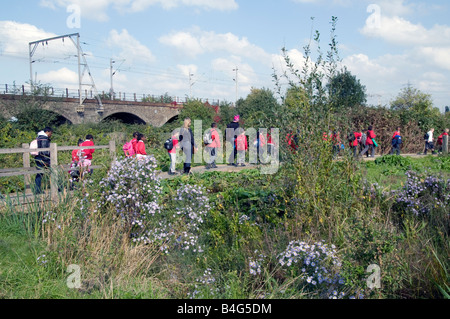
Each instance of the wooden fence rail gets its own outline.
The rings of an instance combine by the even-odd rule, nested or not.
[[[56,143],[51,143],[49,148],[40,148],[39,151],[50,151],[50,186],[51,200],[55,202],[58,200],[57,172],[56,169],[61,168],[68,171],[70,169],[70,165],[58,165],[58,152],[65,151],[71,151],[77,149],[109,149],[110,155],[112,159],[116,157],[116,143],[113,138],[109,143],[109,145],[91,146],[60,146],[58,147]],[[19,168],[6,168],[0,169],[0,177],[24,176],[25,182],[25,191],[31,184],[31,177],[29,176],[39,173],[43,173],[43,170],[38,170],[37,168],[31,167],[30,158],[30,153],[36,151],[36,149],[30,149],[30,144],[24,143],[21,148],[4,149],[0,149],[0,154],[23,154],[23,167]],[[102,167],[93,165],[91,168],[100,168]]]

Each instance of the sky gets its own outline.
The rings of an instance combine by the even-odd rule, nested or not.
[[[390,0],[148,0],[17,0],[2,3],[0,14],[0,92],[4,91],[5,83],[9,86],[27,84],[31,80],[60,89],[77,89],[79,76],[76,45],[69,38],[59,39],[39,44],[34,52],[30,72],[29,43],[45,39],[79,33],[80,45],[91,76],[85,71],[82,78],[83,88],[89,88],[94,84],[98,92],[109,92],[112,86],[114,91],[129,94],[168,95],[184,100],[188,97],[231,102],[247,97],[252,88],[275,90],[274,73],[281,74],[286,68],[282,55],[283,47],[297,67],[301,69],[305,60],[304,48],[311,40],[312,31],[317,30],[320,34],[320,48],[325,55],[330,39],[332,17],[337,17],[336,37],[339,47],[340,67],[346,67],[365,86],[369,104],[386,106],[406,87],[410,85],[431,96],[434,106],[443,111],[450,101],[450,2],[442,0],[423,1]]]

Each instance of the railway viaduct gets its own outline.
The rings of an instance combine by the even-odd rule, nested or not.
[[[179,115],[182,105],[178,104],[171,104],[147,102],[126,101],[118,100],[102,100],[101,106],[97,99],[85,99],[81,108],[79,99],[73,98],[45,97],[45,98],[20,95],[0,94],[0,114],[6,118],[10,118],[15,115],[25,99],[40,99],[40,103],[34,103],[43,109],[53,112],[73,124],[96,123],[110,119],[120,119],[130,123],[136,123],[150,125],[156,127],[160,127],[173,120]]]

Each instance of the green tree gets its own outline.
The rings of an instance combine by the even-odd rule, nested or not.
[[[247,126],[267,128],[274,124],[274,120],[280,115],[281,107],[271,90],[264,88],[260,89],[252,88],[250,94],[244,99],[237,100],[236,111],[241,117]]]
[[[417,89],[412,86],[413,85],[408,84],[406,88],[402,89],[398,96],[390,103],[392,110],[411,110],[417,112],[431,111],[433,108],[433,103],[431,97],[431,95],[424,93]]]
[[[390,104],[393,111],[397,111],[401,113],[402,126],[411,121],[416,121],[420,128],[425,131],[432,127],[441,126],[442,116],[438,108],[434,107],[431,95],[422,92],[418,89],[409,84],[408,84]]]
[[[180,113],[179,118],[181,124],[187,117],[191,118],[193,124],[195,120],[201,120],[204,122],[202,123],[211,124],[214,120],[215,115],[216,117],[216,113],[213,107],[208,104],[204,104],[199,100],[189,100],[184,106]]]
[[[327,86],[330,102],[334,108],[351,107],[360,106],[365,104],[367,100],[366,93],[366,87],[360,83],[360,80],[356,78],[356,76],[352,75],[351,72],[346,69],[342,70],[344,71],[339,72],[331,78]]]

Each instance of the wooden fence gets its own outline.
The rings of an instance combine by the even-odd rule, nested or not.
[[[52,201],[57,202],[58,200],[57,169],[60,168],[69,171],[71,165],[58,165],[58,152],[63,151],[71,151],[77,149],[109,149],[112,160],[116,155],[116,143],[113,138],[109,143],[109,145],[103,146],[59,146],[55,143],[51,143],[49,148],[40,148],[39,151],[50,151],[50,160],[51,166],[49,171],[50,173],[50,192]],[[45,170],[39,170],[35,167],[31,167],[30,158],[30,153],[36,151],[36,149],[30,149],[30,144],[24,143],[21,148],[5,149],[0,149],[0,154],[14,154],[23,153],[23,168],[8,168],[0,169],[0,177],[24,176],[25,182],[25,192],[31,184],[31,177],[29,176],[39,173],[45,173]],[[103,168],[100,166],[92,165],[91,168]]]

